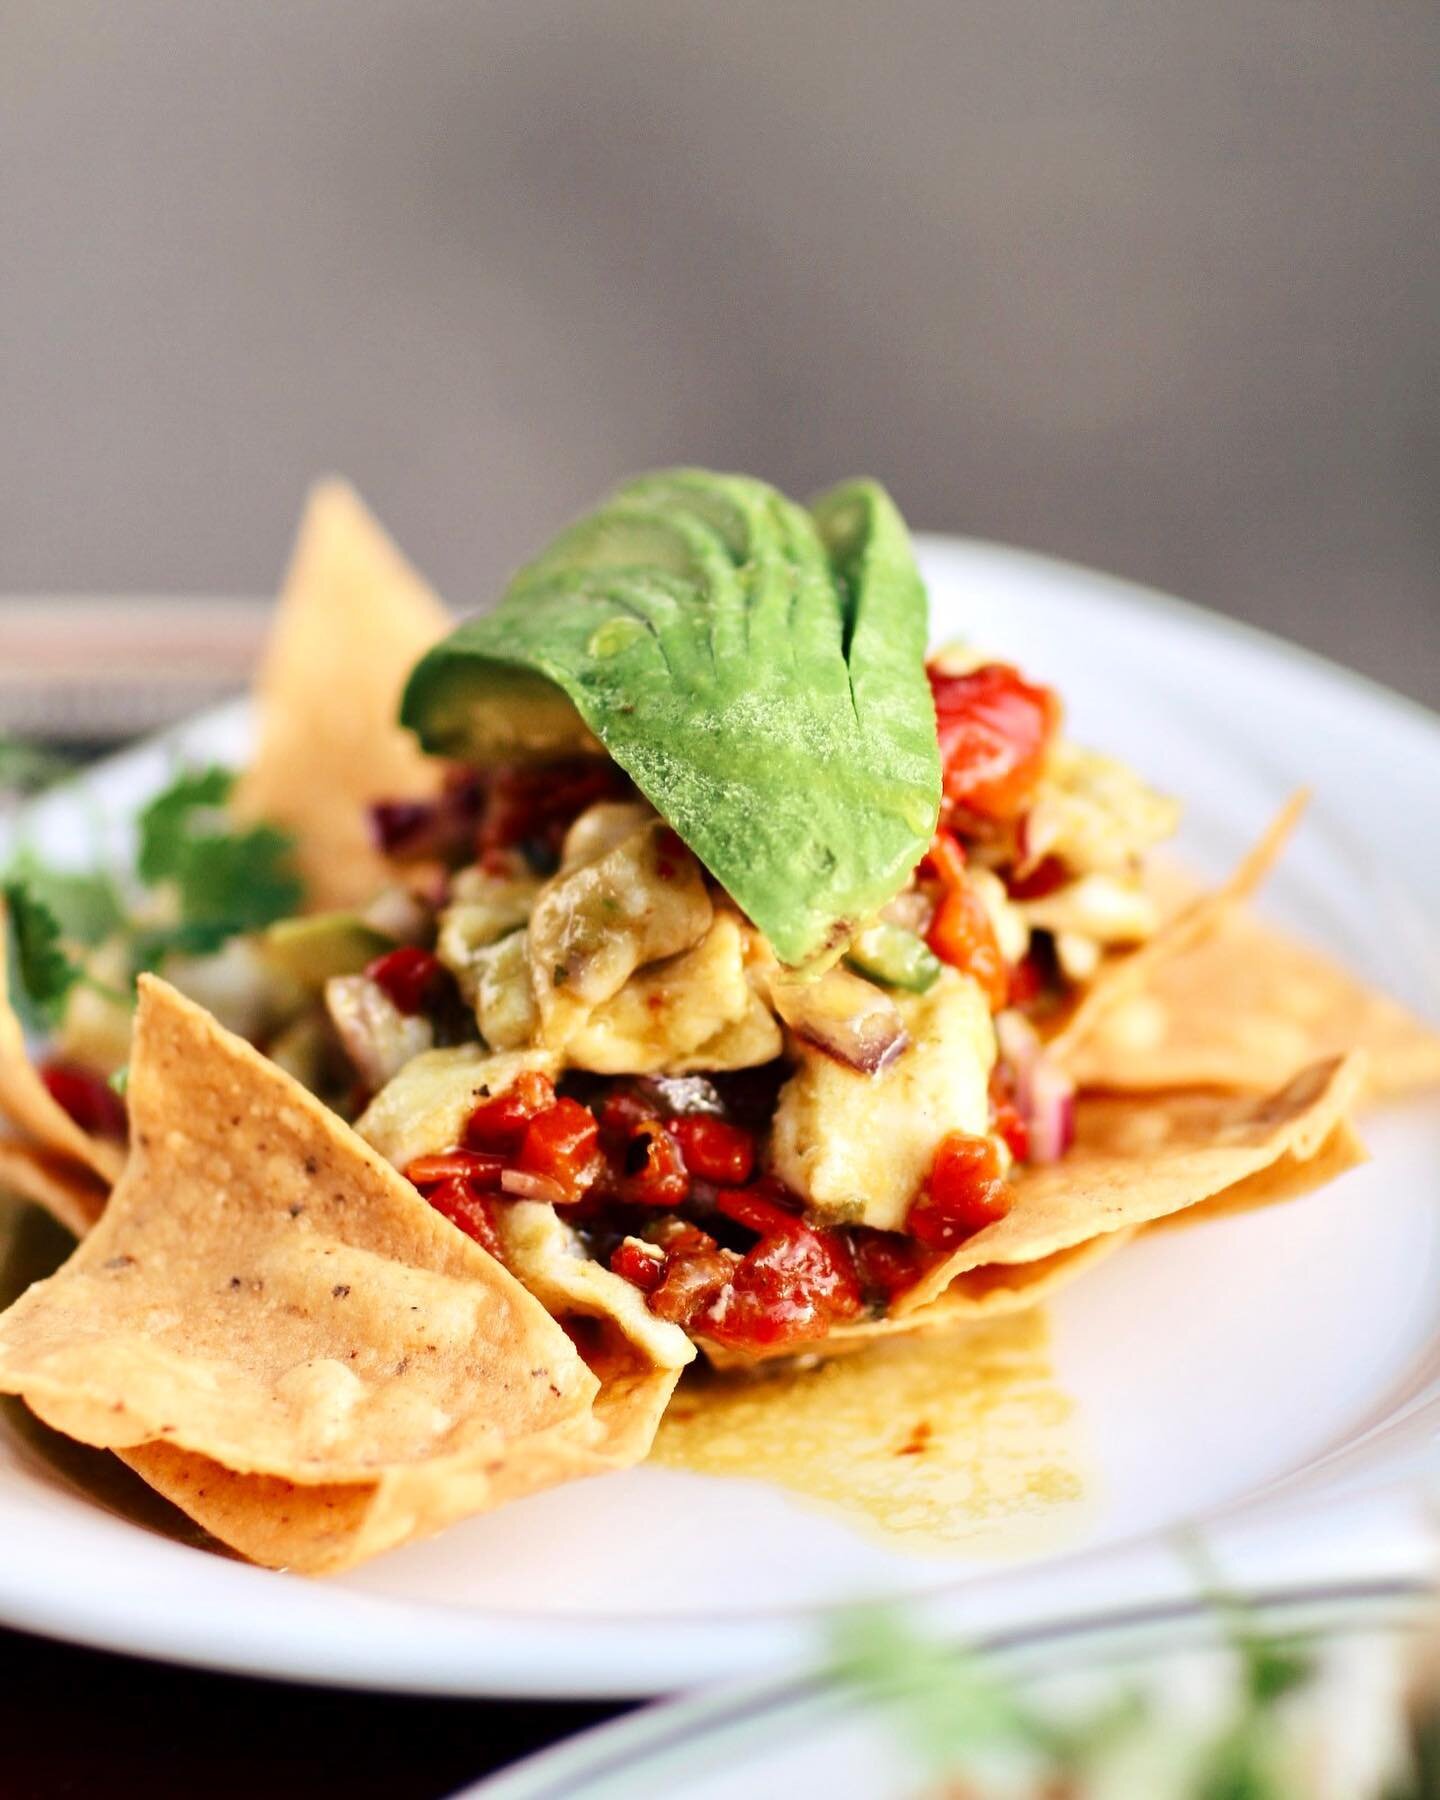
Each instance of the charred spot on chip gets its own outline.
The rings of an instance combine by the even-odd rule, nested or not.
[[[306,1156],[303,1165],[304,1171],[307,1176],[314,1177],[319,1173],[319,1160],[313,1156]]]
[[[927,1450],[934,1435],[933,1427],[928,1420],[920,1419],[912,1428],[905,1439],[894,1451],[895,1456],[912,1456],[922,1454]]]
[[[345,1298],[350,1294],[351,1290],[350,1285],[341,1283],[334,1286],[331,1291],[333,1298]]]
[[[119,1271],[135,1266],[137,1260],[127,1253],[121,1253],[106,1260],[102,1265],[105,1270],[112,1271]]]

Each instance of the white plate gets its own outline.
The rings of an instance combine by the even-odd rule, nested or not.
[[[465,1790],[461,1800],[751,1800],[757,1795],[824,1794],[827,1800],[910,1800],[942,1789],[896,1713],[869,1695],[803,1676],[781,1683],[749,1683],[661,1704],[583,1734]],[[1172,1751],[1212,1739],[1222,1723],[1235,1718],[1238,1664],[1213,1607],[1181,1605],[1016,1634],[981,1645],[988,1666],[1039,1716],[1050,1721],[1095,1719],[1122,1698],[1141,1701]],[[1326,1793],[1372,1793],[1393,1749],[1401,1696],[1419,1632],[1434,1623],[1434,1593],[1402,1584],[1381,1584],[1247,1600],[1247,1625],[1281,1639],[1304,1634],[1316,1645],[1317,1674],[1301,1703],[1302,1719],[1290,1719],[1327,1778]],[[1174,1767],[1150,1768],[1142,1791],[1134,1767],[1126,1793],[1173,1794]],[[1194,1754],[1183,1767],[1194,1780]]]
[[[1189,1591],[1188,1563],[1170,1547],[1176,1524],[1201,1516],[1239,1579],[1278,1581],[1355,1571],[1407,1573],[1428,1553],[1424,1521],[1412,1507],[1352,1506],[1342,1541],[1309,1523],[1316,1499],[1428,1469],[1440,1406],[1440,1115],[1420,1102],[1367,1121],[1374,1161],[1301,1204],[1142,1241],[1080,1282],[1054,1306],[1059,1380],[1077,1398],[1100,1476],[1098,1504],[1065,1553],[1010,1566],[907,1555],[767,1488],[648,1467],[536,1497],[323,1584],[257,1570],[193,1548],[104,1507],[8,1427],[0,1427],[0,1618],[71,1639],[217,1667],[392,1689],[561,1696],[647,1694],[781,1666],[812,1648],[815,1612],[861,1595],[909,1595],[946,1623],[971,1630]],[[1409,703],[1276,642],[1094,574],[994,546],[932,539],[923,546],[938,639],[965,633],[1061,687],[1076,737],[1122,754],[1188,802],[1184,848],[1205,869],[1226,869],[1292,787],[1311,784],[1318,802],[1266,899],[1266,909],[1434,1013],[1437,949],[1423,922],[1440,914],[1440,722]],[[98,830],[161,782],[178,753],[235,760],[245,748],[244,713],[228,710],[118,760],[37,809],[32,830],[49,850],[84,858]]]

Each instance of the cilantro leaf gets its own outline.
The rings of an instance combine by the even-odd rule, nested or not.
[[[290,862],[294,839],[270,825],[258,825],[235,833],[198,836],[190,840],[184,865],[177,876],[183,917],[188,924],[207,925],[226,924],[234,931],[256,930],[297,912],[303,896],[303,887]]]
[[[138,874],[147,885],[181,877],[190,855],[198,815],[212,814],[225,805],[234,786],[234,774],[220,766],[213,766],[197,771],[184,771],[145,807],[139,817]]]
[[[65,952],[59,923],[50,908],[21,881],[11,879],[1,887],[10,928],[6,936],[7,968],[12,1002],[26,1029],[37,1032],[54,1028],[58,1024],[71,991],[84,978],[83,968]]]
[[[260,929],[299,910],[304,889],[292,865],[293,838],[269,825],[231,828],[222,811],[233,787],[233,775],[223,768],[184,772],[143,810],[139,822],[138,872],[150,886],[170,884],[178,901],[178,921],[139,927],[134,935],[132,960],[137,968],[151,967],[170,954],[206,955],[214,953],[233,935]]]
[[[55,869],[42,862],[32,849],[22,850],[13,860],[7,878],[23,884],[31,898],[45,906],[53,916],[63,938],[88,947],[96,945],[123,929],[126,914],[119,892],[109,876],[99,871],[80,873]]]

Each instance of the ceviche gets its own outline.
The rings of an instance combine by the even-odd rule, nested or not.
[[[245,771],[182,767],[139,816],[133,867],[56,870],[21,844],[5,874],[7,1000],[0,1013],[0,1183],[46,1206],[82,1240],[71,1260],[0,1315],[0,1384],[61,1432],[114,1450],[215,1534],[255,1560],[326,1572],[523,1492],[642,1458],[682,1368],[699,1352],[724,1369],[855,1350],[871,1339],[1030,1304],[1162,1216],[1262,1204],[1329,1180],[1361,1155],[1351,1116],[1361,1096],[1440,1080],[1440,1040],[1398,1006],[1247,920],[1241,908],[1293,824],[1293,805],[1226,886],[1204,894],[1152,866],[1180,811],[1140,773],[1068,736],[1061,694],[992,644],[928,649],[926,595],[903,520],[877,483],[853,481],[802,507],[755,478],[677,469],[631,481],[517,574],[496,606],[457,627],[344,486],[327,484],[312,499],[256,694],[255,755]]]

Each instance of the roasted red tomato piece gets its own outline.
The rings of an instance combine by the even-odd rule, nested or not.
[[[430,952],[415,946],[402,946],[376,957],[366,966],[365,975],[382,989],[400,1012],[410,1015],[423,1013],[444,1001],[453,990],[453,978],[443,964]]]
[[[978,981],[992,1012],[1001,1010],[1008,1002],[1011,979],[987,907],[977,890],[967,880],[945,889],[927,934],[927,943],[937,957]]]
[[[1018,1163],[1029,1159],[1029,1131],[1026,1119],[1016,1104],[1013,1072],[1003,1063],[997,1065],[991,1076],[989,1088],[991,1134],[1003,1140]]]
[[[682,1203],[690,1193],[690,1178],[679,1144],[664,1123],[653,1117],[634,1126],[613,1156],[610,1184],[616,1198],[626,1203],[672,1209]]]
[[[467,1182],[460,1180],[442,1181],[426,1193],[427,1202],[498,1260],[504,1260],[490,1200],[483,1194],[475,1192]]]
[[[744,1257],[727,1283],[691,1321],[695,1331],[736,1347],[775,1347],[823,1337],[834,1322],[859,1314],[864,1301],[848,1246],[839,1232],[814,1229],[773,1197],[773,1193],[752,1189],[722,1191],[715,1200],[719,1211],[761,1235],[759,1241]]]
[[[625,1238],[612,1253],[609,1264],[610,1269],[647,1293],[659,1287],[665,1276],[667,1260],[664,1252],[657,1246],[649,1245],[633,1238]]]
[[[663,1277],[648,1295],[648,1306],[656,1315],[689,1328],[695,1319],[727,1286],[741,1259],[735,1252],[721,1249],[708,1234],[696,1232],[694,1242],[667,1251]]]
[[[991,1139],[954,1131],[941,1140],[923,1190],[907,1215],[907,1230],[916,1240],[934,1250],[949,1251],[1008,1213],[1014,1194],[1003,1176],[1000,1152]]]
[[[566,830],[578,815],[596,801],[621,795],[628,785],[623,773],[608,758],[596,756],[560,760],[538,765],[499,766],[489,774],[475,849],[481,861],[499,851],[518,845],[546,859],[557,856]]]
[[[562,1097],[529,1119],[518,1152],[519,1169],[555,1180],[570,1198],[576,1198],[591,1185],[603,1164],[599,1149],[599,1128],[593,1113],[574,1099]]]
[[[923,1247],[900,1234],[861,1227],[850,1230],[851,1249],[859,1282],[867,1297],[886,1306],[915,1283],[925,1271],[930,1259]]]
[[[504,1156],[518,1152],[531,1120],[555,1103],[554,1087],[548,1078],[534,1071],[523,1071],[512,1085],[499,1095],[481,1100],[471,1113],[463,1133],[465,1147]]]
[[[482,802],[480,782],[474,771],[461,767],[447,769],[441,795],[435,800],[418,801],[411,799],[381,800],[369,807],[372,839],[383,854],[399,862],[439,859],[449,862],[461,861],[471,854]]]
[[[1060,700],[1051,689],[1029,683],[1011,665],[992,663],[959,675],[948,675],[933,667],[928,672],[935,703],[946,799],[985,817],[1003,821],[1019,817],[1030,806],[1044,768],[1046,754],[1061,720]]]
[[[128,1133],[128,1117],[124,1102],[106,1080],[92,1070],[60,1060],[51,1060],[41,1066],[41,1079],[53,1099],[82,1130],[97,1136],[124,1140]]]
[[[500,1156],[460,1149],[416,1157],[404,1170],[407,1179],[422,1189],[445,1181],[456,1180],[468,1182],[482,1188],[497,1187],[505,1163]]]
[[[669,1129],[680,1145],[687,1166],[693,1177],[737,1187],[748,1181],[754,1171],[756,1156],[754,1140],[748,1131],[713,1116],[697,1114],[672,1120]]]
[[[602,1142],[606,1149],[618,1154],[638,1128],[656,1120],[656,1106],[653,1100],[626,1087],[617,1087],[608,1092],[601,1105],[599,1117]]]

